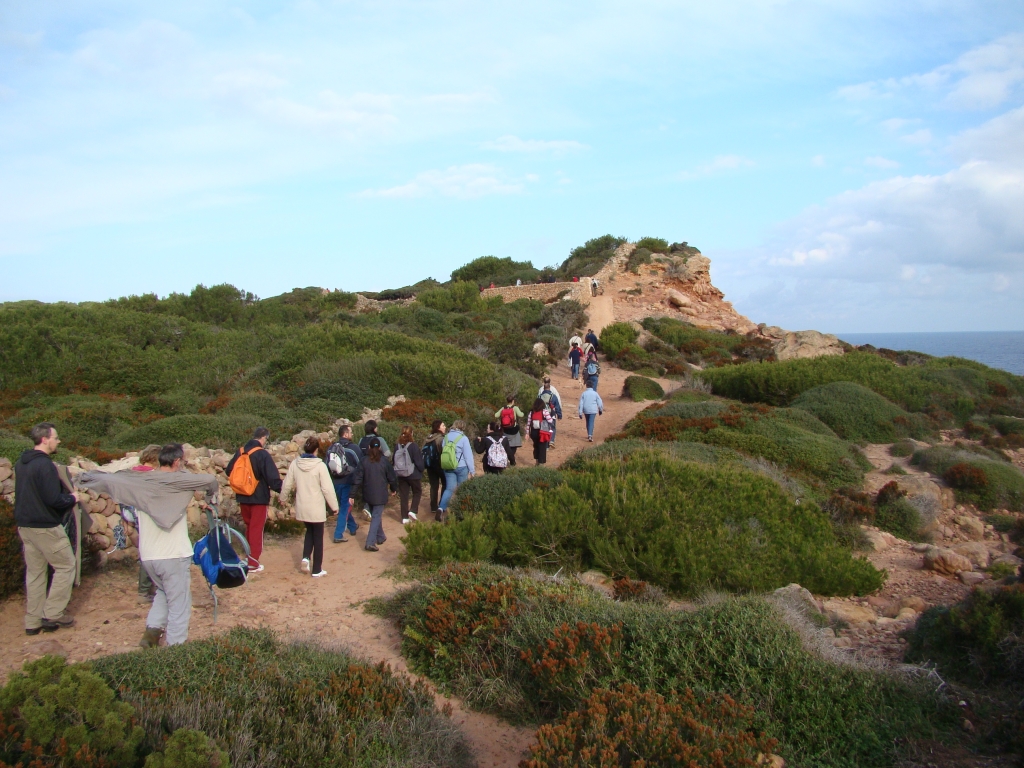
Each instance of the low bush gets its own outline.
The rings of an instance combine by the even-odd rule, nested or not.
[[[908,638],[906,661],[936,663],[942,672],[957,680],[975,683],[980,682],[1019,686],[1024,680],[1024,584],[1014,584],[991,590],[973,590],[963,601],[952,606],[931,608],[923,613]]]
[[[653,451],[681,461],[691,461],[709,465],[726,464],[743,464],[744,457],[733,450],[703,443],[685,442],[653,442],[635,438],[625,438],[608,441],[586,449],[568,458],[562,465],[562,469],[568,471],[582,471],[591,463],[603,461],[624,461],[633,454],[639,451]]]
[[[637,340],[639,333],[627,322],[617,322],[607,326],[601,331],[600,340],[600,346],[601,352],[607,355],[610,359],[614,359]]]
[[[510,472],[508,484],[489,483],[494,501],[478,493],[471,506],[477,515],[444,527],[425,527],[407,540],[408,555],[414,563],[472,559],[472,554],[454,549],[457,541],[469,542],[476,553],[490,549],[493,561],[509,565],[578,571],[593,567],[616,575],[645,580],[674,593],[692,595],[711,589],[750,591],[773,589],[796,581],[818,594],[864,594],[880,588],[886,576],[864,560],[856,559],[836,542],[828,518],[813,504],[795,504],[778,484],[759,474],[734,466],[711,466],[676,460],[659,451],[638,451],[619,460],[578,460],[576,472],[562,472],[562,484],[548,483],[544,490],[530,490]]]
[[[899,440],[891,445],[889,448],[889,454],[894,457],[908,457],[913,455],[917,448],[914,442],[910,440]]]
[[[640,376],[628,376],[623,384],[622,396],[632,399],[635,402],[640,402],[646,400],[661,400],[664,396],[664,390],[659,383],[651,379]]]
[[[989,422],[1002,436],[1007,437],[1013,435],[1024,435],[1024,418],[997,415],[989,418]]]
[[[866,387],[852,382],[834,382],[805,391],[792,401],[792,406],[807,410],[827,425],[839,436],[846,440],[857,441],[861,440],[873,443],[891,443],[903,437],[922,437],[931,431],[925,418],[918,414],[910,414]]]
[[[120,433],[112,440],[113,444],[126,450],[153,443],[164,444],[172,442],[187,443],[198,446],[228,449],[244,444],[256,427],[263,424],[262,418],[254,415],[233,413],[222,415],[185,415],[168,417],[155,422]]]
[[[499,474],[483,474],[460,486],[448,510],[457,518],[478,514],[492,514],[501,512],[523,494],[534,489],[551,489],[564,482],[564,476],[557,470],[543,466],[509,468]]]
[[[179,729],[167,740],[163,752],[153,753],[147,757],[144,768],[231,768],[227,753],[223,750],[211,739],[202,732],[188,729]]]
[[[614,690],[596,689],[577,710],[564,715],[557,723],[543,726],[536,732],[537,743],[530,746],[530,757],[521,763],[522,768],[558,768],[569,765],[592,765],[604,768],[653,765],[682,768],[697,765],[717,765],[756,768],[777,745],[776,741],[751,730],[752,709],[736,703],[728,696],[698,701],[689,688],[681,694],[670,692],[667,698],[653,691],[644,691],[627,683]],[[593,756],[601,756],[596,763]]]
[[[900,497],[878,505],[874,520],[874,524],[879,528],[905,540],[918,540],[921,536],[922,521],[919,512],[906,498]]]
[[[0,599],[23,590],[25,581],[25,567],[22,552],[21,542],[14,519],[13,506],[5,500],[0,497]]]
[[[645,247],[637,246],[630,254],[627,261],[627,268],[633,273],[639,275],[640,271],[640,266],[651,263],[652,252]]]
[[[957,499],[962,503],[971,503],[983,510],[1000,508],[1016,511],[1024,511],[1024,476],[1018,468],[1008,462],[996,460],[976,452],[948,446],[938,446],[915,453],[912,459],[913,464],[934,474],[943,476],[954,489]]]
[[[321,765],[354,766],[468,766],[471,761],[466,745],[453,722],[436,711],[433,697],[424,683],[411,683],[382,663],[370,667],[340,652],[306,644],[282,644],[269,631],[234,628],[222,636],[136,654],[106,656],[92,663],[97,673],[115,687],[121,699],[135,706],[138,720],[148,743],[162,746],[166,737],[179,727],[202,731],[226,748],[232,765],[299,766]]]
[[[892,766],[898,757],[894,745],[908,738],[932,738],[959,722],[955,709],[903,677],[853,665],[836,665],[809,651],[773,605],[759,598],[725,598],[688,613],[650,604],[610,601],[579,583],[536,579],[492,566],[464,565],[445,567],[423,583],[393,597],[381,610],[400,624],[403,652],[414,668],[444,687],[466,697],[471,705],[520,721],[555,721],[539,732],[535,759],[562,760],[558,765],[578,765],[589,740],[618,739],[623,749],[656,750],[658,742],[647,741],[640,723],[623,712],[617,726],[607,719],[607,730],[581,731],[575,724],[600,713],[593,699],[642,706],[643,723],[665,724],[660,695],[667,706],[680,705],[721,737],[741,731],[779,741],[775,750],[791,764],[816,767]],[[701,721],[697,708],[676,698],[688,689],[697,702],[716,700],[724,719]],[[593,755],[587,764],[630,765],[610,755],[602,764]],[[728,726],[729,712],[743,715],[743,728]],[[607,690],[629,692],[628,698],[602,699]],[[672,721],[686,734],[699,723]],[[453,627],[473,627],[456,642]],[[534,675],[532,668],[546,651],[546,665]],[[712,735],[702,729],[691,749]],[[672,727],[658,730],[661,739],[672,738]],[[663,765],[660,752],[651,751],[653,764]]]

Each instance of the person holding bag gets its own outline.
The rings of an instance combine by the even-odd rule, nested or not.
[[[541,398],[537,397],[534,402],[529,415],[529,423],[530,435],[533,442],[533,455],[537,464],[542,465],[546,463],[546,456],[554,428],[553,415],[550,409]]]
[[[393,455],[393,466],[398,479],[398,489],[402,524],[406,525],[418,519],[419,506],[422,495],[422,476],[425,468],[423,453],[414,440],[413,427],[407,425],[403,427]],[[410,508],[410,492],[412,497],[412,502]]]

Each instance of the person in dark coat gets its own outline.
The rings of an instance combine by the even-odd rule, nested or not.
[[[593,329],[589,329],[585,337],[585,341],[593,346],[595,350],[599,350],[599,340]]]
[[[409,522],[418,520],[419,507],[422,495],[422,476],[425,468],[423,454],[414,439],[412,426],[405,425],[399,437],[392,458],[397,480],[402,524],[406,526]],[[412,502],[410,507],[410,493]]]
[[[42,631],[51,632],[74,625],[74,619],[64,613],[71,597],[76,571],[76,557],[63,524],[64,515],[79,501],[77,493],[66,493],[51,457],[60,443],[55,426],[47,421],[34,426],[30,432],[35,448],[23,452],[14,466],[15,478],[14,518],[23,547],[23,554],[26,566],[26,603],[25,630],[27,635],[37,635]],[[54,569],[52,582],[47,590],[48,566]]]
[[[434,513],[436,519],[439,499],[445,489],[446,479],[440,464],[440,455],[443,448],[443,441],[447,428],[443,420],[435,420],[432,424],[432,431],[430,436],[425,440],[422,452],[430,488],[430,511]]]
[[[246,526],[246,538],[250,547],[249,564],[249,574],[262,572],[264,568],[259,561],[263,548],[263,537],[271,491],[280,492],[282,488],[282,481],[276,464],[265,448],[269,438],[269,430],[265,427],[258,427],[254,432],[253,436],[240,450],[235,453],[225,470],[229,477],[242,451],[248,454],[258,485],[253,494],[246,496],[240,495],[236,496],[242,518]]]
[[[485,474],[501,474],[509,464],[508,458],[509,450],[508,439],[504,433],[499,422],[493,420],[488,426],[488,431],[486,435],[474,439],[474,449],[476,453],[483,455],[483,470]],[[490,449],[494,444],[499,444],[506,457],[504,465],[500,466],[493,466],[490,462]]]
[[[378,547],[387,540],[382,528],[382,515],[389,496],[397,492],[397,478],[391,463],[383,454],[380,439],[374,438],[369,441],[366,456],[355,473],[353,486],[361,487],[364,502],[370,505],[371,519],[365,545],[367,551],[378,551]]]

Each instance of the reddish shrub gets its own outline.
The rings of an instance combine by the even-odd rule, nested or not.
[[[870,523],[875,518],[875,508],[873,501],[869,495],[852,488],[841,488],[833,493],[823,505],[824,510],[836,521],[840,523]]]
[[[899,487],[896,481],[890,481],[883,486],[877,493],[875,501],[876,506],[883,506],[892,502],[899,498],[906,496],[906,492]]]
[[[963,490],[978,490],[984,488],[988,485],[988,478],[983,470],[967,463],[961,462],[948,468],[942,477],[952,488]]]
[[[603,676],[610,673],[613,662],[619,655],[622,624],[606,627],[596,623],[577,622],[574,627],[565,622],[554,630],[553,637],[543,642],[536,649],[523,651],[520,656],[532,673],[532,682],[540,699],[556,707],[564,707],[578,701],[599,683]]]

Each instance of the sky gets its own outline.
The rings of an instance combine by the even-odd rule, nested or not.
[[[847,0],[690,3],[661,1],[472,3],[455,0],[142,3],[135,0],[6,1],[0,7],[0,300],[91,301],[132,294],[172,292],[227,282],[265,297],[303,286],[372,291],[437,278],[481,255],[508,256],[540,266],[560,263],[573,247],[602,234],[687,241],[712,259],[712,281],[754,322],[834,332],[1024,330],[1024,2]]]

